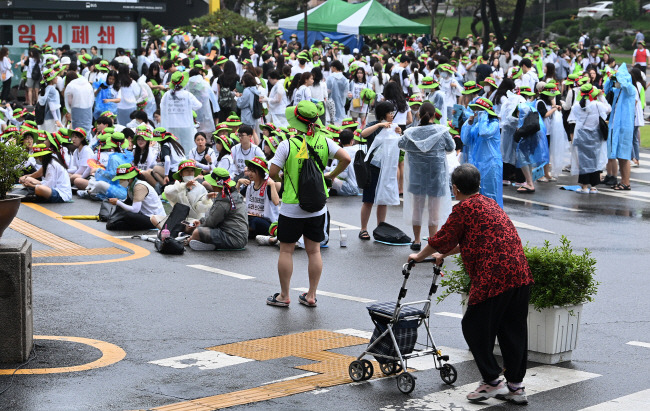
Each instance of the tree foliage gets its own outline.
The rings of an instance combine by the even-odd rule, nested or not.
[[[304,9],[306,6],[306,2],[302,0],[269,0],[264,2],[269,4],[270,9],[270,16],[273,21],[276,22],[280,19],[292,16],[304,11]]]
[[[236,35],[253,37],[266,36],[270,35],[270,29],[264,24],[244,17],[232,11],[226,9],[222,9],[214,13],[195,18],[190,20],[191,26],[183,28],[193,33],[204,35],[211,32],[222,38],[229,38]]]
[[[615,0],[613,5],[614,9],[614,15],[618,18],[629,21],[636,19],[639,10],[637,4],[636,0]]]

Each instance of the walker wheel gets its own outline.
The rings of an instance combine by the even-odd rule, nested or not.
[[[396,371],[396,362],[390,361],[392,362],[384,363],[380,363],[380,368],[382,372],[386,375],[390,375],[395,373]]]
[[[352,362],[351,362],[349,366],[349,375],[352,380],[356,382],[361,381],[365,378],[364,377],[365,372],[364,367],[361,361],[356,360]]]
[[[440,374],[441,378],[446,384],[451,385],[457,380],[457,372],[455,368],[451,364],[447,363],[442,366],[440,370]]]
[[[367,380],[371,378],[373,376],[374,372],[374,368],[372,364],[369,360],[363,359],[365,360],[361,360],[362,365],[364,370],[363,379],[363,380]]]
[[[398,388],[402,393],[407,394],[411,393],[415,387],[415,378],[409,372],[404,372],[397,377],[397,384]]]

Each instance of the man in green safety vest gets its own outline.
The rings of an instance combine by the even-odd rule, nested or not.
[[[326,165],[329,159],[338,159],[338,164],[333,171],[323,174],[323,185],[326,179],[334,179],[347,168],[351,161],[349,154],[321,132],[322,124],[319,118],[319,109],[312,101],[303,100],[296,106],[286,108],[286,117],[290,126],[299,131],[298,135],[280,143],[272,160],[269,173],[270,177],[274,179],[283,171],[284,189],[278,222],[277,236],[280,243],[280,252],[278,262],[278,269],[281,291],[267,298],[267,304],[280,307],[288,307],[290,303],[289,291],[293,267],[292,258],[296,242],[303,236],[308,259],[309,290],[299,296],[299,303],[313,308],[317,305],[316,292],[322,270],[322,261],[320,251],[320,242],[324,240],[326,205],[320,211],[310,212],[301,209],[298,194],[300,175],[304,160],[310,157],[317,163]],[[314,159],[311,155],[317,155],[321,160]]]

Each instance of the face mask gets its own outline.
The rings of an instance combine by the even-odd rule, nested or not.
[[[37,164],[42,165],[42,159],[38,158],[35,159],[35,160]]]
[[[441,76],[444,80],[445,79],[449,78],[450,74],[451,73],[445,72],[443,72],[442,74],[441,72]]]
[[[188,182],[193,180],[195,178],[192,176],[183,176],[182,178],[184,182]]]
[[[192,57],[195,57],[196,56],[196,52],[194,51],[192,51],[191,54]]]
[[[129,186],[129,181],[127,180],[120,180],[119,184],[123,187],[126,188]]]
[[[484,86],[484,89],[485,93],[489,93],[491,90],[490,86]]]

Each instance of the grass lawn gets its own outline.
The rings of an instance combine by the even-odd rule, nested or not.
[[[452,37],[456,36],[456,32],[458,24],[458,16],[447,17],[442,20],[444,16],[439,15],[436,21],[436,34],[440,31],[440,37],[447,37],[451,39]],[[464,38],[467,34],[471,33],[471,23],[474,17],[469,16],[465,17],[461,17],[461,21],[459,33],[459,37]],[[430,25],[430,17],[420,17],[412,20],[418,23]],[[477,30],[481,31],[482,25],[480,22],[477,26]]]
[[[640,130],[641,143],[641,147],[646,148],[650,148],[650,126],[642,126]]]

